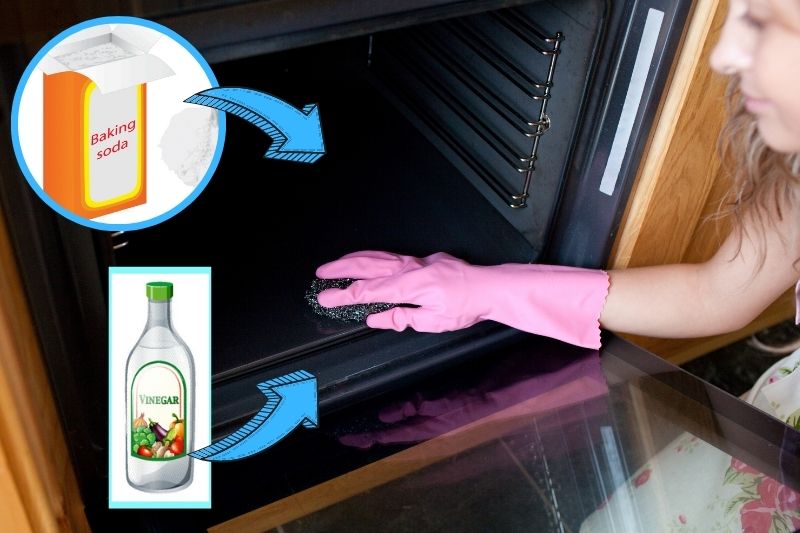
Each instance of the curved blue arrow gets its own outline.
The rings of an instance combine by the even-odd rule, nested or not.
[[[307,428],[314,428],[318,427],[317,387],[316,378],[308,372],[302,370],[257,384],[258,387],[267,398],[267,402],[255,416],[237,431],[211,445],[189,453],[192,457],[209,461],[229,461],[241,459],[258,453],[278,442],[300,424]]]
[[[318,107],[314,104],[309,104],[299,110],[279,99],[267,94],[250,89],[238,87],[219,87],[202,91],[187,98],[185,102],[207,106],[236,115],[257,126],[273,139],[273,143],[265,154],[266,158],[312,163],[318,160],[325,152]]]

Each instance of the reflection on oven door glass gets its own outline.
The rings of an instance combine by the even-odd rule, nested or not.
[[[674,409],[656,409],[663,397],[650,379],[622,381],[594,394],[560,394],[569,383],[585,382],[586,375],[548,390],[526,386],[528,377],[475,397],[493,398],[497,408],[476,420],[462,417],[465,402],[454,402],[452,395],[438,400],[420,399],[413,418],[419,422],[420,406],[436,412],[423,427],[410,423],[384,435],[371,434],[367,445],[396,443],[421,432],[431,439],[376,463],[379,481],[369,483],[359,494],[283,525],[283,531],[326,531],[357,523],[359,530],[424,531],[471,530],[582,532],[727,531],[793,531],[800,526],[800,494],[687,431],[685,421],[678,412],[689,404],[673,400]],[[354,446],[365,446],[365,434],[342,442]],[[710,414],[702,434],[716,426]],[[458,429],[444,426],[456,416]],[[503,398],[513,397],[514,402],[504,403]]]

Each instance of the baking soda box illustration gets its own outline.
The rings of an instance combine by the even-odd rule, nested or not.
[[[157,33],[132,25],[119,25],[114,28],[106,26],[96,28],[93,36],[54,47],[38,66],[43,72],[43,113],[44,191],[63,207],[80,216],[92,218],[145,203],[147,199],[147,178],[146,174],[147,98],[148,83],[172,75],[173,71],[160,59],[149,53],[160,37]]]

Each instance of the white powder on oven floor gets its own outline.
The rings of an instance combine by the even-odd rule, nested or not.
[[[159,144],[162,154],[162,159],[169,169],[187,186],[195,186],[205,174],[209,167],[215,151],[218,135],[217,111],[205,108],[193,108],[184,110],[173,116]]]
[[[123,48],[112,42],[94,46],[73,52],[56,56],[55,59],[72,70],[76,70],[134,56],[136,54]]]

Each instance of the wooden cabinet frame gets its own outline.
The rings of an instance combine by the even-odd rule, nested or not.
[[[709,66],[709,56],[717,40],[727,12],[727,0],[698,0],[686,31],[683,45],[674,67],[648,147],[642,161],[634,187],[609,263],[609,268],[623,268],[661,264],[701,262],[711,258],[729,229],[724,221],[710,220],[729,184],[717,153],[718,136],[726,117],[724,94],[727,82],[725,77],[712,72]],[[729,334],[698,339],[659,339],[636,336],[626,336],[632,341],[675,363],[682,363],[789,318],[794,314],[793,293],[787,292],[747,327]]]
[[[5,530],[19,532],[31,531],[44,532],[89,531],[78,486],[44,364],[19,274],[2,215],[0,212],[0,495],[0,500]]]

